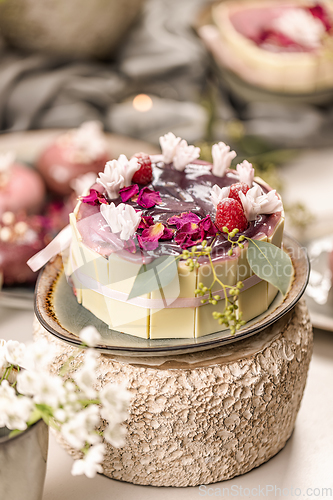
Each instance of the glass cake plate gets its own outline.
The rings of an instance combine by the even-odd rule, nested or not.
[[[29,131],[4,134],[0,134],[0,154],[9,151],[15,152],[18,160],[29,165],[33,168],[36,161],[43,150],[57,137],[66,130],[64,129]],[[146,142],[128,137],[109,133],[105,133],[106,142],[113,157],[117,157],[122,153],[127,156],[131,156],[140,151],[145,151],[154,154],[159,153],[159,149],[152,145]],[[3,287],[0,291],[0,305],[4,307],[27,309],[33,309],[34,287],[30,285],[24,286]]]
[[[238,341],[253,335],[276,322],[293,308],[303,294],[308,282],[310,268],[306,250],[294,239],[285,234],[284,241],[284,247],[292,259],[295,271],[295,275],[290,289],[285,299],[279,292],[269,308],[265,313],[250,321],[239,331],[233,336],[229,330],[223,330],[200,338],[182,339],[143,339],[109,329],[107,325],[97,318],[77,302],[72,290],[65,277],[61,257],[57,256],[53,262],[46,265],[39,275],[35,293],[35,313],[40,323],[46,330],[60,339],[73,345],[80,345],[78,334],[84,326],[95,325],[102,337],[102,342],[95,348],[105,353],[126,356],[161,356],[171,354],[178,354],[199,351]]]

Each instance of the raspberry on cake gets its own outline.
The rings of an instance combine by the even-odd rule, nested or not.
[[[226,145],[215,148],[214,165],[198,160],[198,149],[170,133],[161,138],[162,155],[149,156],[141,153],[129,161],[124,155],[106,164],[105,171],[100,172],[88,195],[81,198],[70,218],[72,233],[69,258],[65,268],[78,302],[114,330],[144,338],[195,338],[210,334],[228,326],[215,320],[212,313],[224,309],[231,299],[221,293],[221,282],[225,290],[237,289],[238,307],[237,318],[247,321],[266,311],[278,292],[275,286],[254,276],[247,259],[248,241],[267,242],[281,248],[284,223],[283,207],[279,195],[259,179],[254,179],[254,171],[251,164],[244,162],[234,170],[229,167],[234,155]],[[149,183],[143,186],[140,170],[150,165],[152,174]],[[204,305],[198,291],[208,290],[213,296]],[[238,229],[238,243],[233,240],[233,229]],[[244,281],[244,290],[237,287],[240,280]],[[224,233],[225,225],[231,234]],[[218,278],[219,282],[212,281],[213,276]]]
[[[136,157],[140,166],[139,170],[134,173],[132,180],[133,183],[144,185],[149,184],[152,180],[153,174],[152,170],[152,166],[150,156],[144,153],[139,153],[134,156]]]

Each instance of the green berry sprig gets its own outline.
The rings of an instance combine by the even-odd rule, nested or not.
[[[233,238],[239,233],[239,229],[235,228],[231,231],[230,232],[226,226],[223,227],[223,232],[227,234],[228,236],[228,240],[231,244],[231,247],[228,252],[228,255],[231,256],[233,255],[233,250],[236,245],[238,245],[238,247],[242,249],[244,248],[244,244],[242,243],[245,239],[245,238],[244,234],[239,236],[237,241],[233,241],[232,238]]]
[[[209,303],[213,305],[217,305],[219,300],[224,299],[225,306],[223,312],[215,311],[212,314],[214,319],[218,320],[219,324],[227,326],[233,336],[246,322],[242,320],[242,314],[239,310],[238,303],[238,299],[240,291],[244,286],[241,280],[234,286],[226,285],[217,277],[211,257],[212,246],[207,246],[207,241],[202,242],[202,249],[199,251],[195,245],[190,250],[186,249],[181,255],[181,259],[185,260],[190,272],[200,267],[200,263],[198,261],[199,257],[205,256],[209,259],[213,275],[212,281],[209,287],[200,282],[195,292],[195,296],[209,296],[201,300],[202,304]],[[227,254],[232,255],[234,247],[237,243],[240,248],[245,248],[242,242],[245,238],[241,235],[236,242],[231,240],[239,231],[237,228],[230,232],[226,227],[222,230],[228,234],[228,239],[231,243],[232,247]],[[223,297],[212,292],[213,287],[217,282],[223,291]]]

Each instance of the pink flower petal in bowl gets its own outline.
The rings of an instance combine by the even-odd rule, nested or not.
[[[129,200],[139,192],[139,188],[137,184],[135,184],[127,187],[125,187],[119,190],[119,193],[121,197],[123,203],[125,203]]]
[[[144,187],[140,192],[137,201],[138,205],[139,205],[144,208],[150,208],[156,205],[161,203],[161,200],[159,191],[150,190],[148,187]]]

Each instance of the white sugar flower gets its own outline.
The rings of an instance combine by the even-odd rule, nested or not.
[[[113,446],[118,448],[124,446],[125,442],[124,436],[126,435],[126,429],[120,425],[113,425],[115,426],[108,425],[104,432],[103,433],[105,440]]]
[[[88,173],[82,175],[74,179],[70,182],[70,187],[73,189],[77,196],[83,196],[87,193],[89,189],[96,181],[96,173],[92,172],[88,172]]]
[[[25,344],[21,343],[17,341],[9,340],[6,344],[5,350],[5,354],[6,358],[9,363],[14,365],[21,366],[23,362],[26,348]]]
[[[246,195],[240,191],[239,194],[244,210],[244,212],[248,221],[255,220],[258,215],[263,214],[269,214],[282,211],[283,207],[282,203],[275,190],[272,190],[267,193],[264,193],[259,185],[255,184],[252,188],[247,191]]]
[[[139,165],[138,160],[135,156],[129,160],[127,158],[124,154],[121,154],[118,159],[118,167],[120,170],[121,175],[124,177],[125,184],[125,188],[131,185],[132,180],[134,173],[140,169],[140,163]]]
[[[237,155],[235,151],[230,151],[230,147],[223,142],[218,142],[220,143],[212,145],[212,151],[213,165],[212,172],[215,176],[222,177],[227,169],[230,168],[231,162]]]
[[[319,19],[314,17],[311,13],[301,8],[291,8],[285,10],[281,15],[273,20],[272,27],[283,34],[301,45],[314,49],[319,47],[321,43],[321,40],[325,33],[325,26]]]
[[[61,434],[68,443],[70,445],[79,450],[83,448],[86,443],[95,444],[100,441],[100,437],[94,432],[100,418],[98,405],[91,405],[76,413],[69,421],[64,423],[61,428]]]
[[[230,190],[229,186],[221,188],[216,184],[212,187],[210,198],[211,196],[211,200],[215,207],[216,208],[219,202],[221,202],[223,199],[228,198]]]
[[[97,183],[101,184],[105,188],[110,199],[114,199],[118,198],[119,194],[119,190],[125,186],[125,180],[123,176],[119,167],[117,160],[113,160],[106,163],[104,171],[99,173],[99,178],[97,178]]]
[[[8,151],[10,152],[0,154],[0,175],[3,174],[8,173],[11,167],[15,160],[16,154],[12,151]]]
[[[101,122],[97,121],[88,121],[83,123],[80,127],[72,132],[72,143],[75,148],[81,151],[85,154],[92,160],[96,160],[105,154],[107,149],[105,138],[103,132],[103,127]]]
[[[111,229],[112,233],[120,233],[119,237],[123,240],[128,240],[135,232],[140,222],[142,211],[136,212],[132,206],[122,203],[117,206],[113,203],[109,204],[111,205],[101,204],[100,209],[102,215]]]
[[[90,347],[93,347],[97,345],[101,340],[101,336],[97,329],[93,326],[91,325],[82,329],[79,334],[80,339],[84,342],[84,344]]]
[[[236,168],[237,172],[239,176],[239,181],[245,183],[251,188],[253,184],[254,176],[254,168],[253,168],[251,163],[250,163],[246,160],[245,159],[242,163],[237,165]]]
[[[106,449],[105,444],[100,443],[91,447],[86,454],[83,459],[77,460],[74,463],[71,471],[73,476],[80,475],[85,475],[90,478],[94,478],[96,475],[96,473],[102,473],[103,469],[101,463],[103,460]]]
[[[175,155],[173,159],[173,163],[176,170],[183,171],[187,165],[200,156],[200,148],[196,147],[192,145],[188,145],[186,140],[182,140],[179,144],[176,149]]]
[[[131,185],[132,178],[135,172],[140,169],[140,165],[135,157],[129,160],[125,155],[120,155],[118,160],[112,160],[107,162],[105,166],[104,172],[100,172],[97,181],[100,184],[106,189],[110,199],[114,199],[118,198],[120,189]]]
[[[176,137],[171,131],[163,136],[160,137],[159,140],[161,146],[163,157],[163,161],[167,164],[172,162],[174,157],[176,153],[176,150],[181,140],[181,138],[180,137]]]

